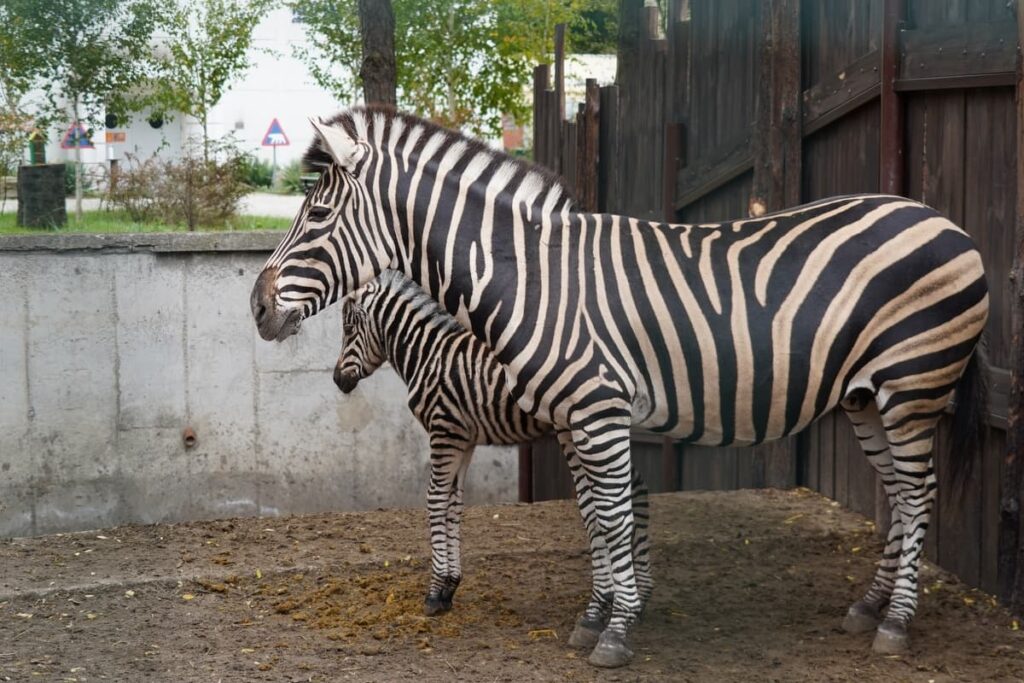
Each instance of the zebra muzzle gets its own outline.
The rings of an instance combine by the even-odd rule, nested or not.
[[[341,369],[342,368],[336,366],[333,377],[335,383],[342,392],[347,394],[354,390],[360,380],[355,374]]]

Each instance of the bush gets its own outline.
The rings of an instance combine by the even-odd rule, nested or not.
[[[261,160],[253,154],[245,154],[240,159],[240,169],[243,179],[250,187],[257,188],[270,188],[273,181],[273,166],[270,161]]]
[[[302,181],[303,169],[300,161],[294,161],[279,170],[277,180],[277,190],[291,194],[306,194],[306,189]]]
[[[250,191],[244,167],[243,156],[232,148],[225,147],[206,161],[196,149],[187,149],[179,159],[163,160],[155,156],[142,160],[132,155],[127,155],[116,176],[111,178],[109,193],[110,203],[115,207],[125,210],[134,221],[186,225],[190,231],[200,227],[221,227],[237,214],[239,201]]]

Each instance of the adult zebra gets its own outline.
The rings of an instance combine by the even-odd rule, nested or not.
[[[520,408],[570,434],[584,470],[592,482],[598,516],[613,567],[613,613],[590,657],[592,664],[618,667],[631,658],[625,637],[640,608],[630,549],[634,517],[629,502],[631,426],[700,444],[752,444],[793,434],[839,404],[849,411],[871,464],[880,472],[894,513],[886,549],[871,588],[850,610],[844,625],[860,631],[879,622],[874,648],[887,653],[907,648],[907,627],[916,609],[918,565],[936,485],[930,452],[937,423],[958,384],[974,384],[981,368],[974,351],[987,319],[988,294],[980,255],[967,234],[932,209],[901,197],[866,195],[834,198],[761,217],[711,225],[679,225],[568,211],[561,186],[539,171],[426,121],[380,109],[359,107],[314,125],[318,136],[307,157],[324,171],[255,283],[250,306],[263,339],[281,339],[297,331],[301,322],[389,267],[405,272],[495,352]],[[978,405],[961,395],[956,408],[964,416]]]
[[[387,360],[409,388],[409,408],[430,436],[431,472],[428,493],[428,513],[432,554],[431,578],[425,602],[425,611],[430,616],[449,610],[461,577],[461,524],[464,479],[475,445],[520,443],[552,432],[552,427],[521,411],[509,395],[502,368],[489,350],[414,283],[396,271],[388,271],[346,297],[343,303],[343,342],[333,377],[341,392],[349,393]],[[590,482],[583,473],[570,439],[562,434],[559,442],[571,471],[581,513],[591,546],[593,588],[585,619],[570,636],[570,644],[591,647],[596,643],[613,592],[611,568],[599,529]],[[633,542],[633,558],[641,600],[646,600],[653,587],[649,565],[647,489],[638,471],[634,469],[632,487],[632,509],[637,522]]]

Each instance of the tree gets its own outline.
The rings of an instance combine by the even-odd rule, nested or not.
[[[15,63],[32,66],[23,76],[31,87],[38,88],[44,97],[37,107],[37,121],[42,124],[95,121],[106,111],[125,115],[140,106],[141,98],[137,84],[146,80],[152,64],[150,39],[161,15],[158,0],[63,0],[59,2],[41,2],[37,0],[5,0],[4,10],[18,22],[17,43],[7,48],[16,54]],[[81,220],[81,153],[76,148],[76,218]]]
[[[24,18],[13,14],[9,4],[0,4],[0,185],[0,214],[4,209],[7,197],[7,185],[3,178],[11,174],[21,159],[28,134],[30,119],[24,108],[25,96],[34,78],[42,68],[41,55],[28,40]]]
[[[248,57],[255,28],[271,6],[271,0],[178,0],[168,14],[166,51],[170,54],[160,64],[156,102],[170,110],[176,110],[195,117],[202,127],[202,145],[204,160],[209,160],[210,144],[208,125],[210,112],[220,100],[230,83],[241,76],[250,65]]]
[[[465,127],[478,134],[499,134],[502,114],[511,114],[521,121],[527,114],[524,93],[529,84],[533,65],[548,58],[555,24],[563,22],[575,25],[584,20],[582,12],[594,3],[608,0],[393,0],[399,106],[452,127]],[[293,9],[309,28],[310,44],[297,47],[296,56],[306,64],[315,80],[341,100],[352,99],[360,67],[360,30],[353,0],[293,0]]]
[[[396,95],[397,82],[395,49],[394,44],[395,20],[390,0],[358,0],[362,53],[362,58],[359,75],[363,85],[365,102],[396,105]]]

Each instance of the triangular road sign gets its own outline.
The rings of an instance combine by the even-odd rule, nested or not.
[[[74,122],[67,130],[61,142],[61,148],[66,149],[94,149],[94,145],[89,138],[85,129],[80,122]]]
[[[276,116],[272,121],[262,141],[262,146],[269,146],[273,147],[290,145],[290,142]]]

